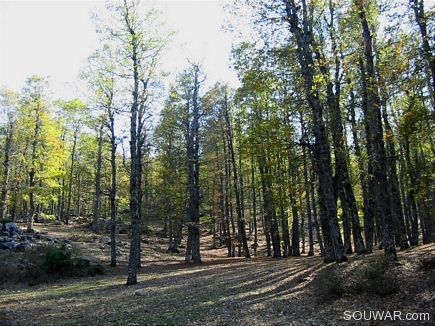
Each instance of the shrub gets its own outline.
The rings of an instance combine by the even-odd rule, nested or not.
[[[316,275],[314,283],[315,289],[315,296],[319,302],[324,302],[339,297],[346,292],[346,290],[344,282],[343,273],[341,270],[342,267],[338,265],[328,265],[323,269]]]
[[[435,256],[431,256],[433,257],[423,258],[422,257],[419,261],[420,268],[424,270],[431,270],[435,269]]]
[[[366,294],[384,296],[398,292],[399,288],[399,283],[397,277],[394,273],[394,262],[383,256],[370,256],[360,260],[342,264],[329,265],[322,269],[315,277],[313,283],[316,298],[321,302],[332,300],[346,294]]]
[[[9,222],[13,222],[12,218],[8,217],[4,217],[6,218],[0,218],[0,224],[9,223]]]
[[[399,289],[397,277],[392,272],[394,262],[384,256],[377,256],[363,264],[359,268],[355,268],[350,278],[353,283],[349,285],[351,289],[358,293],[365,293],[383,296],[396,293]]]
[[[72,249],[68,249],[64,243],[61,247],[51,247],[46,251],[44,260],[42,263],[42,267],[47,273],[65,276],[93,276],[99,274],[104,274],[104,268],[95,266],[90,266],[89,260],[82,258],[79,251],[74,246]]]

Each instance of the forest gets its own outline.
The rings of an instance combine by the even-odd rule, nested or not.
[[[159,64],[175,33],[148,1],[125,0],[108,2],[106,13],[93,16],[100,43],[78,78],[87,83],[89,93],[74,99],[53,99],[47,77],[29,76],[19,94],[4,88],[0,89],[0,203],[1,221],[25,222],[26,232],[31,233],[35,223],[53,220],[68,226],[75,217],[88,217],[93,233],[102,232],[99,220],[110,220],[111,267],[117,266],[116,240],[119,220],[129,224],[129,252],[125,275],[127,285],[137,285],[143,242],[141,238],[151,223],[160,223],[168,251],[175,253],[182,247],[185,264],[202,263],[201,238],[206,230],[211,236],[212,249],[225,248],[224,257],[259,257],[259,241],[265,242],[265,257],[321,256],[324,263],[345,263],[354,254],[363,256],[382,251],[388,261],[396,262],[400,251],[435,241],[435,135],[432,131],[435,119],[435,5],[427,0],[344,0],[244,0],[224,3],[229,20],[222,22],[223,28],[234,36],[231,61],[241,86],[233,88],[222,82],[209,86],[201,63],[188,58],[185,69],[175,77],[168,89],[163,86],[167,74]]]

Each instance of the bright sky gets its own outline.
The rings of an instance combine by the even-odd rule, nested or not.
[[[80,97],[80,92],[77,92],[78,74],[85,65],[86,59],[98,45],[94,24],[90,17],[90,12],[96,8],[104,8],[104,0],[12,0],[0,0],[0,85],[16,91],[20,91],[26,78],[35,74],[43,77],[50,76],[50,84],[55,96],[67,99],[74,96]],[[176,42],[186,44],[173,52],[165,66],[172,71],[180,70],[186,67],[187,63],[186,59],[195,55],[195,60],[203,61],[203,66],[209,82],[213,83],[220,80],[227,81],[234,86],[237,82],[236,74],[228,69],[231,43],[230,37],[219,30],[223,20],[223,13],[219,1],[205,0],[188,1],[184,0],[157,0],[167,9],[164,17],[174,29],[180,30]]]

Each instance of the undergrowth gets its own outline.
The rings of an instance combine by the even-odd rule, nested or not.
[[[63,244],[59,247],[49,247],[46,252],[44,259],[41,265],[44,270],[47,274],[73,277],[86,276],[104,275],[104,269],[101,265],[91,266],[89,260],[82,257],[79,250],[75,247],[67,248],[67,244]]]
[[[394,272],[394,268],[396,263],[382,256],[376,256],[341,264],[336,264],[327,266],[316,275],[314,282],[314,290],[319,301],[323,302],[331,299],[340,297],[346,294],[367,294],[381,296],[381,297],[399,292],[399,283],[397,277]]]

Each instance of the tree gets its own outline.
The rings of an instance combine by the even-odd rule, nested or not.
[[[199,133],[200,124],[201,110],[200,105],[199,90],[201,82],[199,79],[200,68],[198,64],[191,64],[190,71],[186,71],[185,78],[188,78],[187,83],[188,83],[185,96],[185,107],[186,111],[184,124],[185,128],[186,151],[187,167],[187,181],[189,198],[187,208],[188,236],[185,263],[188,264],[193,260],[194,263],[201,263],[200,246],[200,232],[199,228],[200,218],[200,185],[199,181],[200,175],[199,169],[200,167],[199,161],[200,149],[200,131]]]
[[[309,16],[309,9],[305,1],[301,1],[302,9],[292,0],[284,1],[285,7],[286,20],[289,24],[290,30],[294,36],[297,44],[297,53],[302,75],[304,79],[306,91],[306,97],[312,112],[313,132],[315,141],[313,147],[313,152],[315,160],[315,167],[319,180],[319,204],[322,228],[324,237],[325,251],[325,262],[336,260],[335,261],[339,262],[347,260],[345,254],[337,217],[337,209],[334,192],[333,174],[329,149],[329,143],[326,131],[323,114],[324,108],[319,92],[319,86],[315,79],[316,73],[314,69],[315,65],[314,61],[315,51],[313,48],[316,44],[313,33],[313,29],[312,20]]]
[[[140,267],[140,237],[139,228],[142,212],[142,200],[143,194],[142,189],[143,155],[147,137],[147,129],[146,122],[149,117],[149,111],[154,87],[157,80],[157,66],[161,54],[171,34],[164,26],[163,22],[159,18],[159,14],[154,8],[144,8],[138,0],[124,0],[118,3],[109,4],[107,10],[113,16],[109,20],[104,22],[102,33],[107,43],[115,49],[114,59],[117,64],[115,68],[115,74],[123,80],[122,85],[125,85],[125,97],[129,104],[130,132],[130,205],[131,233],[131,242],[128,268],[127,285],[137,284],[137,267]]]
[[[110,207],[111,225],[110,229],[111,237],[111,266],[116,267],[116,225],[117,203],[117,146],[119,140],[115,128],[115,120],[122,110],[119,106],[119,89],[115,72],[116,70],[116,64],[114,60],[114,50],[107,44],[100,48],[88,59],[89,65],[88,71],[82,75],[87,79],[90,87],[94,92],[93,101],[100,116],[96,119],[97,123],[98,154],[97,157],[95,203],[93,228],[97,229],[100,212],[102,190],[101,185],[102,151],[103,142],[107,137],[110,144],[110,161],[111,173],[109,191]]]
[[[416,22],[419,28],[421,37],[422,45],[422,54],[425,61],[427,62],[428,68],[427,74],[430,81],[429,93],[432,95],[432,106],[435,111],[435,54],[433,48],[433,36],[432,39],[428,32],[428,27],[430,26],[429,19],[429,15],[426,15],[425,10],[424,0],[409,0],[410,6],[414,13]],[[431,44],[431,39],[432,41],[432,47]]]
[[[75,172],[75,168],[77,151],[77,144],[82,128],[85,126],[87,118],[87,111],[86,104],[77,98],[69,101],[59,101],[59,105],[61,109],[61,113],[60,114],[63,119],[64,127],[65,125],[66,132],[71,138],[72,143],[71,146],[70,161],[68,177],[67,202],[66,212],[62,212],[61,219],[65,221],[68,224],[71,213],[72,194],[73,186],[73,177]]]
[[[381,224],[383,236],[383,244],[386,254],[397,260],[394,240],[393,221],[390,198],[388,190],[387,165],[385,146],[383,139],[383,133],[380,97],[378,91],[378,85],[374,62],[373,43],[373,36],[369,26],[366,14],[366,9],[362,1],[356,0],[354,4],[359,17],[362,30],[363,42],[364,46],[363,51],[363,58],[360,59],[363,87],[363,109],[365,117],[369,163],[369,189],[370,195],[374,197],[372,201],[375,207],[375,213],[379,218]]]
[[[42,205],[47,203],[52,194],[52,189],[58,186],[57,179],[61,170],[60,165],[64,162],[63,153],[63,146],[60,142],[60,131],[51,117],[48,108],[48,102],[46,96],[48,86],[48,82],[43,78],[36,76],[32,76],[26,80],[26,84],[22,91],[21,101],[21,105],[19,109],[19,122],[20,130],[17,129],[20,139],[24,142],[22,152],[22,158],[25,163],[24,168],[28,177],[25,197],[28,201],[30,210],[27,215],[27,230],[32,232],[34,219],[42,209]]]
[[[229,152],[229,159],[231,166],[232,182],[236,203],[236,217],[237,223],[238,241],[243,247],[245,258],[250,258],[249,248],[247,243],[246,228],[243,210],[243,203],[244,199],[243,192],[243,183],[239,171],[241,168],[241,163],[238,168],[237,165],[233,125],[230,116],[230,103],[228,87],[218,84],[207,93],[210,100],[215,102],[213,106],[217,106],[216,110],[217,110],[218,119],[222,120],[222,133]]]
[[[0,199],[0,218],[5,218],[7,210],[7,206],[9,189],[10,166],[13,144],[13,138],[16,126],[16,122],[17,118],[16,111],[19,105],[18,100],[19,95],[11,91],[2,88],[0,91],[0,103],[1,115],[3,116],[5,123],[0,126],[2,133],[5,137],[3,154],[4,152],[3,166],[4,168]]]

